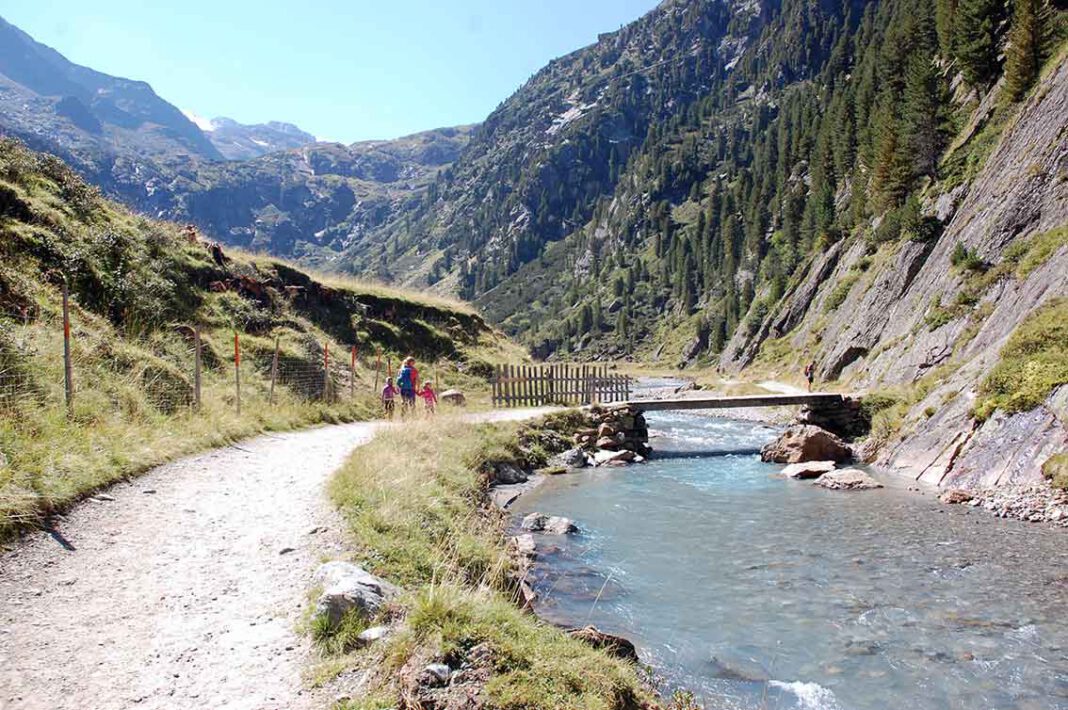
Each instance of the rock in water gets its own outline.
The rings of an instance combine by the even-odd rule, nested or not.
[[[549,463],[552,465],[564,466],[568,468],[581,468],[587,466],[587,460],[585,452],[581,448],[575,447],[553,457]]]
[[[634,461],[637,455],[633,451],[627,450],[612,451],[608,450],[599,450],[594,455],[594,460],[597,465],[603,465],[613,463],[625,463]]]
[[[314,576],[315,581],[324,588],[316,604],[315,614],[326,618],[332,626],[340,624],[345,615],[353,611],[366,619],[373,617],[387,600],[399,593],[399,588],[369,573],[355,564],[339,561],[333,561],[320,566]]]
[[[828,489],[837,490],[864,490],[882,488],[884,486],[862,470],[851,468],[828,472],[816,479],[815,484]]]
[[[571,520],[565,517],[557,516],[552,516],[541,513],[533,512],[524,517],[521,523],[521,529],[533,532],[538,532],[550,535],[562,535],[577,532],[578,528]]]
[[[787,477],[797,479],[806,479],[817,478],[825,473],[835,470],[836,466],[835,461],[814,461],[810,462],[790,464],[783,469],[781,473]]]
[[[812,425],[802,425],[789,428],[776,440],[766,445],[761,451],[762,461],[788,464],[819,461],[843,462],[852,458],[852,451],[839,437],[819,427]]]
[[[603,632],[591,625],[586,627],[568,630],[567,633],[572,637],[583,641],[595,648],[603,650],[614,657],[636,663],[640,661],[636,648],[632,642],[625,638]]]
[[[939,500],[943,503],[950,504],[962,504],[971,501],[974,497],[970,492],[960,489],[951,489],[946,491],[939,496]]]

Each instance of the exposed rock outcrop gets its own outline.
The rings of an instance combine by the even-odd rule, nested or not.
[[[837,250],[829,273],[830,252],[812,262],[801,281],[751,334],[740,329],[724,352],[720,366],[733,373],[748,364],[764,339],[783,336],[795,350],[812,352],[820,379],[844,381],[854,391],[909,387],[923,377],[922,396],[912,402],[897,435],[876,443],[872,459],[882,466],[942,487],[976,491],[989,487],[1037,484],[1042,482],[1041,465],[1050,455],[1068,450],[1067,392],[1064,386],[1037,410],[1009,415],[999,413],[978,424],[972,412],[981,381],[998,361],[1001,348],[1026,316],[1055,298],[1068,296],[1068,248],[1059,246],[1028,270],[1004,269],[1002,277],[981,282],[973,272],[953,266],[952,256],[959,246],[975,256],[988,274],[1004,263],[1010,250],[1023,248],[1028,240],[1068,223],[1068,134],[1064,130],[1064,116],[1068,115],[1068,63],[1061,62],[1023,103],[973,181],[929,198],[930,212],[943,223],[941,233],[926,241],[903,241],[875,246],[859,238]],[[847,282],[853,285],[839,308],[828,303],[831,293]]]

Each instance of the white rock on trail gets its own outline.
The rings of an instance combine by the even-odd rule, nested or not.
[[[353,610],[365,619],[373,617],[387,600],[395,596],[400,591],[397,587],[371,574],[355,564],[334,560],[323,565],[315,572],[314,580],[324,588],[317,601],[315,612],[316,616],[324,617],[333,625],[340,623],[344,616]]]

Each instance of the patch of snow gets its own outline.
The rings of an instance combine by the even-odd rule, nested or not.
[[[213,122],[189,110],[181,109],[182,113],[201,130],[207,132],[211,132],[215,130]]]
[[[250,138],[253,143],[262,147],[270,147],[270,143],[260,140],[254,138]]]

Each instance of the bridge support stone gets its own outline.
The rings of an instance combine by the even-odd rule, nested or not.
[[[591,449],[624,450],[646,457],[651,451],[648,445],[649,436],[647,423],[640,409],[632,405],[623,405],[594,406],[589,409],[591,428],[576,433],[576,443]]]
[[[846,440],[853,440],[865,436],[870,432],[871,421],[861,405],[860,398],[844,397],[840,400],[807,405],[802,408],[796,420],[799,424],[811,424],[822,428],[833,433]]]

